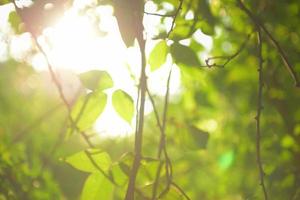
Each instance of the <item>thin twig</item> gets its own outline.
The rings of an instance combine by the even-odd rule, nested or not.
[[[188,200],[191,200],[189,197],[180,186],[173,182],[171,184],[177,189],[178,189],[183,196]]]
[[[170,159],[167,152],[166,143],[166,130],[167,118],[167,114],[169,102],[170,83],[172,72],[172,65],[170,70],[167,81],[167,86],[165,96],[164,106],[163,117],[162,128],[163,126],[163,132],[161,135],[159,150],[159,153],[160,155],[163,150],[166,161],[166,166],[167,178],[169,179],[167,188],[168,186],[169,188],[170,183],[172,180],[172,167]]]
[[[206,67],[210,68],[214,67],[225,68],[226,65],[234,59],[242,52],[249,40],[252,34],[251,32],[250,34],[248,34],[245,40],[234,54],[227,56],[218,56],[210,57],[205,60]],[[226,61],[222,64],[212,63],[213,64],[209,63],[214,60],[224,60]]]
[[[153,97],[149,90],[148,86],[146,90],[146,91],[149,97],[150,101],[152,105],[156,120],[158,126],[161,132],[163,132],[163,128],[161,123],[160,120],[161,122],[159,115],[158,110],[157,110],[155,102]]]
[[[114,180],[113,176],[109,175],[106,174],[104,170],[100,167],[99,166],[93,158],[91,153],[87,150],[84,151],[86,155],[95,168],[106,178],[114,184],[117,185],[117,184]]]
[[[242,1],[243,0],[237,0],[238,5],[242,11],[243,10],[246,13],[256,26],[261,28],[266,34],[271,41],[272,45],[275,47],[283,62],[285,66],[289,72],[295,83],[296,88],[297,87],[300,87],[300,82],[297,73],[291,64],[285,52],[282,48],[278,42],[274,37],[268,30],[258,17],[257,17],[246,7]]]
[[[176,15],[174,14],[166,14],[152,13],[145,11],[144,12],[145,14],[154,16],[163,17],[173,17]]]
[[[163,151],[165,158],[166,162],[165,166],[167,177],[167,186],[159,196],[160,196],[169,190],[169,187],[172,181],[172,167],[171,162],[166,149],[166,133],[165,135],[166,123],[167,114],[169,99],[169,94],[170,82],[172,70],[172,68],[171,67],[168,77],[167,81],[167,85],[164,104],[163,117],[162,124],[160,121],[159,115],[156,107],[155,102],[147,87],[147,92],[151,101],[155,116],[160,132],[160,141],[158,149],[158,154],[157,156],[160,161],[156,174],[156,175],[153,186],[152,195],[152,200],[156,199],[157,190],[160,176],[162,167],[164,163],[161,160],[161,155]]]
[[[257,164],[259,169],[260,181],[264,195],[264,200],[268,200],[268,195],[266,189],[266,187],[264,181],[264,173],[262,161],[261,156],[261,122],[260,120],[261,112],[263,108],[262,102],[263,82],[263,66],[262,47],[262,40],[261,31],[260,27],[257,27],[258,41],[258,58],[259,62],[258,71],[259,78],[258,89],[257,110],[257,114],[255,118],[256,122],[256,154]]]
[[[179,5],[175,13],[174,14],[173,19],[170,30],[169,30],[167,34],[167,39],[169,37],[174,28],[175,23],[176,19],[179,14],[179,13],[182,8],[183,2],[183,0],[178,0],[180,1],[179,4]]]
[[[80,109],[80,110],[74,121],[74,124],[77,125],[83,115],[84,112],[88,103],[91,98],[90,98],[91,96],[89,95],[85,97],[84,102]],[[73,126],[72,125],[70,132],[70,134],[72,134],[74,130],[75,129],[77,128]]]

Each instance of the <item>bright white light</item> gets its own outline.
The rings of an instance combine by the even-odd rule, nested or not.
[[[96,12],[101,16],[100,28],[108,33],[104,36],[98,35],[95,25],[89,17],[85,15],[79,15],[75,8],[69,10],[57,25],[44,31],[44,35],[41,37],[42,45],[46,50],[51,63],[57,69],[68,69],[73,71],[79,73],[93,69],[107,70],[113,78],[115,89],[122,89],[129,93],[136,100],[137,90],[136,86],[140,71],[140,53],[137,47],[126,48],[122,41],[117,25],[116,21],[112,15],[113,11],[110,6],[96,8]],[[135,125],[135,119],[132,120],[132,124],[129,124],[120,118],[113,108],[110,101],[110,92],[108,92],[108,105],[97,121],[94,128],[98,132],[103,136],[113,137],[127,135],[133,133]],[[166,82],[168,75],[169,69],[172,64],[169,60],[165,66],[155,72],[148,72],[149,87],[155,95],[164,95],[166,88]],[[178,94],[178,88],[180,88],[180,79],[179,70],[175,67],[171,81],[170,94]],[[45,66],[45,60],[38,54],[32,61],[33,65],[40,71]],[[149,114],[152,110],[150,103],[147,99],[146,104],[145,112]],[[149,40],[147,46],[153,47],[155,43]],[[145,22],[149,23],[152,21],[146,17]],[[149,26],[146,26],[146,30],[152,31]],[[152,25],[159,22],[156,17],[156,22],[152,22]],[[135,76],[136,80],[132,79],[131,75]],[[146,52],[149,53],[149,47]]]

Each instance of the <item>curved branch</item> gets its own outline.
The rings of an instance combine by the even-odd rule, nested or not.
[[[210,68],[215,67],[223,68],[234,59],[239,55],[240,55],[242,51],[243,51],[247,44],[252,34],[251,32],[250,34],[248,34],[245,40],[234,54],[227,56],[216,56],[210,57],[205,60],[206,67]],[[211,64],[210,62],[216,60],[224,60],[226,61],[222,64],[213,63]]]
[[[237,3],[241,10],[244,11],[257,27],[259,27],[265,32],[267,36],[270,40],[272,44],[276,49],[282,60],[285,66],[289,72],[295,83],[295,86],[300,88],[300,81],[298,77],[297,73],[291,64],[285,52],[282,48],[278,42],[274,37],[268,30],[262,22],[246,7],[242,1],[243,0],[237,0]]]

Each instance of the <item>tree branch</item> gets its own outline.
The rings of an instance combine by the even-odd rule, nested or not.
[[[140,99],[140,104],[137,113],[137,123],[135,135],[135,145],[134,149],[135,153],[133,162],[130,174],[129,181],[126,193],[125,200],[134,200],[135,198],[134,194],[135,188],[135,184],[138,171],[140,166],[140,162],[142,157],[143,132],[144,124],[144,118],[145,100],[147,84],[146,69],[146,60],[145,49],[146,41],[143,36],[144,29],[142,21],[143,21],[143,16],[142,18],[143,10],[140,14],[138,9],[133,11],[137,13],[137,20],[134,28],[136,29],[135,35],[138,41],[141,58],[141,68],[139,85],[138,94],[138,102]],[[140,0],[137,0],[136,4],[142,4],[138,6],[144,8],[144,2]]]
[[[166,14],[152,13],[145,11],[144,12],[145,14],[154,16],[163,17],[173,17],[176,15],[174,14]]]
[[[248,34],[245,40],[234,54],[227,56],[216,56],[210,57],[205,60],[206,67],[210,68],[215,67],[221,68],[225,68],[225,66],[239,55],[243,50],[246,46],[252,34],[251,32],[250,34]],[[224,60],[226,61],[222,64],[213,63],[211,64],[210,62],[216,60]]]
[[[166,121],[169,95],[170,81],[172,71],[171,67],[168,77],[167,82],[167,87],[165,95],[164,107],[163,116],[163,120],[161,124],[158,112],[156,107],[155,102],[147,87],[147,92],[153,107],[154,112],[158,127],[159,127],[160,133],[160,141],[158,149],[158,153],[157,157],[160,162],[157,170],[156,175],[153,186],[152,195],[152,200],[156,199],[157,190],[162,167],[163,165],[163,161],[161,161],[161,155],[163,151],[165,153],[164,154],[166,162],[166,166],[165,166],[167,177],[167,186],[165,190],[167,191],[172,181],[172,166],[166,148],[166,133],[165,135]]]
[[[175,188],[179,190],[180,192],[187,200],[191,200],[189,197],[180,186],[173,182],[172,183],[172,184]]]
[[[174,14],[173,19],[170,30],[169,30],[167,34],[167,39],[169,37],[174,28],[175,23],[176,19],[179,14],[179,12],[182,8],[183,2],[183,0],[179,0],[179,5],[175,13]]]
[[[275,47],[283,62],[285,66],[289,72],[295,83],[296,88],[297,87],[300,87],[300,82],[297,74],[287,57],[285,52],[282,48],[278,42],[274,37],[267,29],[263,23],[248,9],[242,1],[243,0],[237,0],[237,3],[241,10],[244,11],[257,27],[259,27],[265,32],[267,36],[271,41],[272,45]]]
[[[257,110],[257,114],[255,118],[256,122],[256,155],[257,163],[259,171],[260,179],[260,184],[262,188],[264,195],[264,200],[268,200],[268,195],[266,189],[266,187],[264,181],[264,173],[262,161],[261,156],[261,122],[260,120],[261,112],[263,108],[262,102],[263,82],[263,66],[262,47],[262,40],[261,31],[260,27],[257,27],[258,41],[258,59],[259,63],[258,70],[259,79],[258,88]]]

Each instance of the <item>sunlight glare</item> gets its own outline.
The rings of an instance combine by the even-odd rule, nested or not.
[[[133,133],[135,125],[135,118],[130,125],[119,117],[111,104],[111,92],[116,89],[122,89],[127,92],[136,100],[137,94],[137,83],[140,71],[140,52],[136,45],[127,49],[122,41],[115,18],[112,16],[113,11],[110,5],[96,8],[96,12],[100,15],[101,21],[99,25],[103,31],[108,33],[105,35],[99,35],[95,26],[89,16],[78,14],[77,10],[73,8],[66,12],[64,16],[55,26],[44,31],[43,37],[43,47],[45,46],[51,62],[57,70],[70,70],[76,73],[80,73],[94,69],[105,70],[109,72],[114,82],[114,89],[107,91],[108,97],[108,105],[97,121],[94,127],[97,132],[102,136],[111,137],[125,136]],[[149,81],[149,88],[153,91],[153,95],[164,95],[166,88],[166,81],[170,67],[173,63],[169,60],[164,66],[154,72],[148,71]],[[180,82],[180,74],[179,69],[175,66],[173,72],[173,76],[171,80],[170,94],[179,94]],[[155,34],[154,25],[159,22],[158,17],[152,20],[146,16],[144,21],[146,25],[146,33],[148,30],[148,36]],[[41,70],[45,65],[45,61],[38,53],[32,62],[36,69]],[[153,109],[149,100],[146,100],[145,114],[150,113]],[[152,47],[157,43],[147,39],[147,46]],[[149,10],[156,10],[155,6],[149,4]],[[147,48],[147,54],[149,54],[149,48]]]

